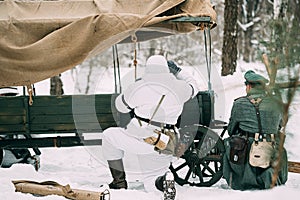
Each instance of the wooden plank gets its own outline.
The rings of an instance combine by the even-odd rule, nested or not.
[[[0,109],[1,107],[0,111],[2,108],[9,107],[16,107],[23,108],[24,104],[24,97],[22,96],[19,96],[15,97],[0,97]]]
[[[15,106],[17,107],[7,106],[1,106],[0,109],[0,116],[18,116],[22,115],[25,116],[25,109],[23,107],[19,107]]]
[[[80,111],[96,109],[97,112],[110,112],[115,109],[113,103],[116,95],[106,94],[100,95],[77,95],[55,96],[34,96],[34,101],[33,105],[28,108],[33,111],[41,109],[52,110],[58,109],[57,112],[59,112],[61,108],[66,108],[62,111],[71,110],[69,111],[80,110]],[[27,102],[28,96],[19,96],[17,97],[10,97],[0,98],[0,115],[11,115],[12,111],[17,113],[24,112],[25,108],[24,103]]]
[[[11,133],[22,132],[26,133],[26,128],[24,124],[12,124],[8,125],[1,125],[0,128],[0,133],[3,134]]]
[[[113,101],[114,103],[115,95],[109,94],[99,94],[97,95],[73,95],[53,96],[34,96],[33,99],[34,103],[33,103],[32,107],[44,107],[45,105],[50,107],[55,106],[72,106],[87,105],[85,106],[92,105],[109,105],[110,108]]]
[[[4,116],[0,115],[0,126],[6,125],[19,124],[24,124],[25,116],[10,116],[6,115]]]
[[[74,121],[83,123],[94,122],[111,122],[115,121],[114,116],[111,114],[97,114],[97,116],[94,112],[94,114],[83,114],[77,115],[69,114],[51,115],[53,114],[43,115],[31,115],[30,120],[31,124],[43,124],[46,122],[50,124],[57,124],[62,123],[62,124],[66,123],[70,124],[75,123]]]
[[[45,147],[65,147],[80,146],[101,145],[102,145],[102,140],[100,139],[84,140],[84,138],[81,138],[77,136],[65,136],[63,137],[60,136],[56,137],[48,137],[40,138],[20,139],[12,139],[0,140],[0,147],[3,148],[24,148]]]
[[[296,173],[300,173],[300,162],[288,161],[288,171],[291,172]]]
[[[101,132],[106,129],[110,127],[116,127],[117,125],[118,124],[114,121],[110,121],[112,122],[105,121],[107,122],[87,123],[74,123],[66,124],[68,123],[52,124],[47,123],[41,124],[31,124],[30,126],[30,130],[28,130],[28,127],[26,129],[26,125],[22,124],[16,125],[1,125],[0,128],[0,134],[4,135],[23,134],[27,133],[29,131],[28,133],[32,134],[43,134],[62,133],[66,133],[87,132]]]
[[[91,132],[100,132],[109,127],[116,126],[116,124],[113,120],[112,122],[89,123],[63,124],[65,123],[57,124],[51,124],[47,123],[41,124],[31,124],[30,129],[31,127],[30,132],[33,133],[46,133],[44,134],[50,133],[69,132],[78,132],[76,131],[82,132],[86,132],[84,131]]]
[[[54,115],[67,114],[88,114],[99,113],[103,114],[107,113],[111,113],[113,112],[111,108],[112,107],[104,106],[82,106],[72,107],[72,105],[68,105],[64,106],[50,106],[30,107],[30,115],[46,115],[50,114]]]

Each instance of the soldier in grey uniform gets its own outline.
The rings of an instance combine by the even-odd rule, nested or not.
[[[262,132],[261,133],[265,139],[270,139],[270,134],[274,134],[276,143],[278,144],[279,138],[279,131],[282,118],[282,107],[280,99],[274,95],[270,95],[267,93],[265,88],[268,81],[267,79],[251,70],[249,70],[244,74],[247,95],[239,98],[234,101],[228,126],[228,133],[230,137],[224,140],[226,152],[224,157],[223,174],[229,186],[233,189],[241,190],[254,189],[266,189],[271,187],[273,173],[274,171],[271,163],[268,168],[254,167],[249,164],[249,156],[250,148],[256,133]],[[241,164],[234,163],[230,159],[230,147],[231,149],[230,140],[234,135],[244,136],[247,140],[245,162]],[[287,181],[287,157],[286,152],[284,149],[281,168],[276,184],[278,185],[283,184]],[[250,100],[258,100],[259,98],[258,111],[259,116],[258,118],[256,108]]]

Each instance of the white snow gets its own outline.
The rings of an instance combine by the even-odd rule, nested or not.
[[[0,168],[0,200],[61,200],[65,199],[64,197],[54,196],[37,197],[30,194],[25,194],[16,192],[11,181],[16,180],[28,180],[40,182],[47,181],[55,181],[63,185],[70,184],[71,188],[78,189],[84,189],[92,191],[103,191],[99,186],[111,181],[110,173],[101,155],[101,147],[73,147],[69,148],[42,148],[41,163],[41,168],[37,173],[31,165],[17,164],[8,169]],[[230,189],[226,189],[226,183],[223,178],[217,183],[210,187],[205,187],[177,186],[177,200],[192,200],[196,199],[215,200],[272,199],[274,200],[296,198],[300,193],[300,174],[289,173],[289,178],[286,184],[269,190],[235,191]],[[263,66],[258,63],[239,63],[239,67],[234,75],[220,78],[218,68],[212,70],[212,78],[213,88],[216,94],[216,100],[215,115],[217,119],[228,121],[233,99],[245,94],[243,82],[243,73],[247,70],[253,68],[261,73],[265,73]],[[125,166],[128,171],[129,190],[110,190],[112,200],[138,199],[149,200],[161,199],[161,193],[147,193],[143,191],[142,183],[138,181],[140,174],[133,170],[134,157],[131,155],[126,155]],[[291,108],[291,117],[288,124],[287,130],[292,133],[293,138],[286,137],[286,146],[289,156],[289,160],[300,161],[300,148],[298,144],[300,137],[298,133],[300,129],[297,125],[300,114],[299,96],[297,96],[295,102]],[[74,82],[70,77],[70,72],[67,72],[62,75],[65,93],[70,94],[74,93]],[[46,95],[49,93],[49,79],[35,85],[37,90],[37,94]],[[97,88],[101,87],[108,92],[113,85],[111,80],[108,81],[102,80],[102,84],[98,84]]]

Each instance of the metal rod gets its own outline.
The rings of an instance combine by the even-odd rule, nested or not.
[[[117,83],[116,72],[117,74],[116,69],[116,60],[115,56],[116,58],[115,51],[115,45],[112,46],[113,56],[113,61],[114,71],[114,75],[115,89],[115,93],[117,93]]]

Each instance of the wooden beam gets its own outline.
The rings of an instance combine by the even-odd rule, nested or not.
[[[300,173],[300,162],[288,161],[288,171],[291,172],[296,173]]]

